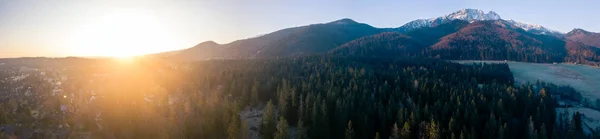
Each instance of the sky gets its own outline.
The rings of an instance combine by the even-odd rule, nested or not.
[[[35,57],[39,56],[50,57],[81,56],[120,56],[135,55],[182,49],[190,47],[202,42],[211,40],[221,44],[265,34],[285,28],[320,23],[325,23],[344,18],[348,18],[377,27],[384,28],[398,27],[412,20],[442,16],[466,8],[480,9],[486,11],[495,11],[504,19],[511,19],[522,22],[539,24],[561,32],[567,32],[575,28],[580,28],[594,32],[600,32],[600,9],[596,8],[600,4],[599,0],[502,0],[421,0],[417,1],[397,0],[302,0],[295,1],[279,0],[111,0],[0,0],[0,57]]]

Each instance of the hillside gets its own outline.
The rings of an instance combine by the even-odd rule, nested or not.
[[[600,48],[600,33],[591,32],[581,29],[573,29],[573,30],[569,32],[566,34],[565,35],[567,39],[583,43],[586,45],[594,46]]]
[[[205,42],[188,49],[182,50],[173,55],[173,52],[167,53],[156,54],[156,56],[181,59],[198,60],[220,58],[253,58],[276,57],[295,56],[304,55],[321,54],[326,52],[347,42],[358,38],[383,32],[385,29],[376,28],[366,24],[356,22],[350,19],[342,19],[337,21],[321,24],[316,24],[298,27],[284,29],[258,37],[240,40],[235,41],[227,44],[217,44],[213,42]]]
[[[540,36],[526,32],[522,32],[515,28],[511,28],[503,25],[502,20],[496,20],[494,21],[487,21],[473,22],[455,33],[445,36],[438,42],[431,47],[430,55],[446,59],[477,59],[500,60],[508,59],[529,62],[544,62],[561,61],[567,54],[564,48],[564,42],[562,43],[556,39],[547,39],[552,37]]]
[[[417,53],[423,49],[423,44],[416,40],[408,36],[399,33],[389,32],[374,35],[360,38],[347,43],[340,46],[328,52],[333,55],[342,56],[348,56],[371,57],[394,57],[398,55],[412,55]]]
[[[455,21],[431,27],[426,27],[417,29],[404,35],[397,33],[384,33],[365,37],[352,41],[329,52],[336,55],[374,57],[397,57],[408,56],[431,57],[444,59],[463,60],[506,60],[541,63],[564,62],[574,62],[595,65],[600,61],[600,54],[597,48],[588,46],[581,43],[570,40],[565,40],[554,36],[538,34],[526,31],[516,26],[512,26],[503,20],[476,21],[471,23],[467,23],[463,21],[455,20]]]

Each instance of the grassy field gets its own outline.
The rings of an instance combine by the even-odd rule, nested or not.
[[[464,64],[484,62],[487,63],[507,63],[513,74],[516,81],[521,83],[541,81],[548,82],[560,85],[569,85],[581,92],[581,95],[585,98],[592,100],[600,99],[600,68],[584,65],[562,64],[549,64],[531,63],[506,61],[481,61],[468,60],[464,61],[453,61],[459,63]],[[557,112],[567,111],[572,114],[578,111],[583,115],[584,124],[586,133],[590,133],[590,128],[600,127],[600,111],[595,110],[578,106],[574,107],[568,108],[558,108]]]
[[[583,97],[593,100],[600,99],[600,68],[589,66],[584,65],[562,64],[546,64],[534,63],[514,62],[510,61],[506,62],[502,61],[477,61],[470,60],[466,61],[454,61],[460,63],[475,63],[479,62],[494,63],[508,63],[511,70],[515,78],[515,81],[523,83],[526,82],[532,82],[541,81],[548,82],[560,85],[568,85],[573,87],[581,92]]]

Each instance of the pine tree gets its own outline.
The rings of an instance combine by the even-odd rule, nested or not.
[[[428,125],[427,124],[426,131],[427,137],[430,139],[438,139],[439,137],[439,129],[437,123],[432,119]]]
[[[282,83],[283,84],[281,88],[278,88],[277,94],[278,100],[277,98],[278,107],[277,105],[278,111],[280,116],[288,116],[287,113],[289,108],[288,103],[289,94],[288,92],[286,80],[283,80]],[[285,117],[288,118],[290,117]]]
[[[393,124],[390,134],[391,132],[390,139],[400,139],[401,137],[400,131],[401,132],[399,128],[398,127],[397,123],[394,123],[394,126]]]
[[[349,121],[348,124],[345,134],[345,139],[353,139],[354,137],[354,131],[352,125],[352,121]]]
[[[264,112],[261,123],[260,130],[260,134],[262,139],[272,139],[277,127],[276,126],[274,111],[273,105],[271,100],[269,100],[264,111]]]
[[[538,139],[548,139],[546,128],[544,124],[542,124],[540,128],[540,133],[539,131]]]
[[[592,137],[596,139],[599,138],[600,138],[600,127],[596,127],[598,128],[594,129],[593,133],[591,134],[593,134]]]
[[[496,136],[496,129],[494,128],[498,127],[496,125],[496,121],[495,117],[493,113],[491,113],[489,118],[487,122],[486,123],[485,130],[485,134],[487,134],[487,138],[495,138]]]
[[[557,139],[561,138],[559,134],[559,132],[562,132],[560,131],[559,130],[556,126],[553,130],[555,132],[552,132],[552,139]]]
[[[324,99],[321,103],[320,108],[319,106],[316,110],[315,108],[314,111],[318,111],[318,115],[316,115],[315,121],[314,121],[317,128],[317,133],[319,138],[328,139],[330,138],[330,128],[328,115],[327,110],[327,104],[325,100]]]
[[[411,127],[408,122],[409,121],[405,122],[401,130],[401,137],[404,138],[410,138],[411,134]]]
[[[250,95],[250,104],[252,105],[256,105],[258,103],[259,99],[259,93],[258,91],[260,82],[259,82],[255,80],[253,85],[252,88]]]
[[[448,124],[448,132],[453,133],[455,132],[456,128],[457,124],[456,126],[456,122],[454,118],[455,117],[451,117]]]
[[[527,124],[526,137],[528,139],[536,139],[536,135],[535,130],[532,119],[531,115],[529,119],[529,121],[528,119],[526,126]]]
[[[569,134],[568,138],[583,138],[583,132],[582,123],[581,114],[579,112],[575,112],[577,113],[574,113],[571,121],[571,126],[568,132]]]
[[[300,119],[297,124],[296,134],[296,138],[294,139],[308,139],[307,132],[307,131],[304,125],[304,122]]]
[[[280,116],[277,125],[277,131],[274,136],[274,139],[289,139],[288,132],[288,126],[287,122],[283,116]]]
[[[228,135],[228,139],[239,139],[241,135],[239,134],[241,130],[240,131],[239,117],[237,116],[232,116],[229,124],[227,130]]]
[[[504,125],[499,128],[498,135],[498,139],[504,139],[505,137],[505,133],[507,129],[507,125],[505,122]]]
[[[249,130],[247,122],[245,121],[246,120],[242,121],[241,133],[240,134],[241,138],[239,139],[248,139],[249,137],[249,133],[248,129]]]

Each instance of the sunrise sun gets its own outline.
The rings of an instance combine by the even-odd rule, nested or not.
[[[67,41],[71,42],[71,49],[80,55],[85,56],[99,56],[122,57],[128,57],[159,52],[167,50],[169,44],[173,44],[174,40],[171,32],[161,20],[156,18],[152,12],[141,10],[134,10],[129,9],[125,10],[120,10],[97,17],[91,17],[90,20],[74,30],[71,38]]]

